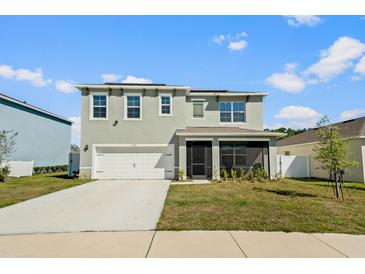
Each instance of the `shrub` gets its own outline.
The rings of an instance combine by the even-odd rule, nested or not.
[[[9,165],[6,165],[0,168],[0,183],[3,182],[5,182],[8,177],[10,173],[10,169]]]
[[[177,176],[177,180],[182,181],[184,178],[184,174],[185,176],[184,170],[178,170]]]
[[[244,182],[245,180],[245,170],[242,168],[240,168],[239,179],[240,182]]]
[[[66,165],[60,165],[56,166],[52,166],[36,167],[33,168],[33,173],[36,174],[52,173],[55,172],[64,172],[68,170],[68,166]]]
[[[227,171],[224,169],[223,168],[222,172],[221,172],[225,182],[229,181],[228,180],[229,175]]]
[[[253,168],[249,174],[248,175],[248,180],[252,182],[265,182],[269,177],[266,171],[262,168]]]
[[[237,178],[237,171],[233,169],[232,168],[230,173],[231,173],[232,182],[235,182]]]

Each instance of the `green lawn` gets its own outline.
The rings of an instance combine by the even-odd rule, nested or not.
[[[11,178],[4,183],[0,183],[0,208],[24,201],[33,198],[53,192],[72,187],[85,183],[90,182],[90,179],[73,179],[67,178],[66,173],[53,173],[47,174],[35,175],[31,177]]]
[[[355,183],[346,183],[344,192],[345,202],[334,199],[332,191],[326,182],[320,181],[309,182],[305,180],[286,179],[281,182],[253,183],[215,183],[207,185],[172,185],[169,190],[167,198],[158,226],[158,230],[241,230],[301,232],[331,232],[342,233],[365,234],[365,184]]]

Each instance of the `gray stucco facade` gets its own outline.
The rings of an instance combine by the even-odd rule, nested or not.
[[[167,160],[163,159],[159,162],[172,161],[173,175],[179,170],[184,170],[186,175],[186,145],[188,141],[209,140],[212,145],[212,168],[220,170],[219,144],[223,141],[262,141],[267,143],[268,149],[268,154],[266,159],[268,172],[276,169],[276,140],[277,134],[263,132],[263,98],[265,93],[213,91],[193,91],[188,87],[182,86],[134,85],[77,85],[82,93],[80,174],[85,177],[96,177],[95,168],[97,156],[106,153],[128,153],[159,152],[172,157]],[[223,101],[240,102],[245,102],[245,122],[239,123],[221,123],[220,118],[219,103]],[[201,127],[214,129],[223,127],[247,129],[253,131],[248,133],[228,134],[224,132],[216,133],[196,134],[180,136],[177,131],[183,129]],[[129,120],[125,118],[126,104],[127,95],[136,95],[141,97],[141,119],[135,120]],[[106,119],[92,119],[92,99],[94,95],[106,95],[107,112]],[[162,95],[171,95],[171,115],[160,116],[160,100]],[[193,118],[193,104],[196,100],[202,102],[204,106],[204,118]]]
[[[12,130],[18,134],[16,138],[16,147],[9,160],[14,161],[34,161],[34,167],[45,166],[68,165],[68,155],[70,150],[71,136],[71,126],[72,122],[59,116],[38,108],[4,95],[0,95],[0,130]]]

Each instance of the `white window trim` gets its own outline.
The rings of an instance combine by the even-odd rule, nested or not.
[[[109,97],[107,92],[91,92],[89,98],[90,96],[89,107],[89,119],[92,120],[108,120],[109,106]],[[106,96],[106,116],[107,117],[103,118],[94,117],[93,113],[94,107],[93,102],[93,97],[94,95],[98,96],[99,95]]]
[[[244,101],[219,101],[219,124],[226,125],[247,125],[247,117],[246,102]],[[243,110],[244,116],[244,122],[234,122],[233,119],[233,115],[234,111],[233,110],[233,103],[235,102],[239,102],[244,104],[244,112]],[[221,122],[221,116],[220,103],[230,103],[231,105],[231,122]]]
[[[204,120],[206,115],[205,114],[205,109],[206,103],[205,105],[205,100],[197,99],[199,100],[192,100],[193,106],[192,118],[190,119],[199,120]],[[203,117],[194,117],[194,103],[202,103],[203,107]]]
[[[141,121],[142,119],[142,108],[143,104],[142,99],[142,94],[140,93],[126,93],[124,97],[124,120],[127,121]],[[127,115],[127,108],[128,110],[127,103],[128,99],[126,98],[129,96],[136,96],[140,97],[140,117],[138,118],[128,118]]]
[[[172,116],[173,114],[173,105],[172,94],[159,94],[159,116]],[[167,114],[162,113],[162,97],[169,97],[170,99],[170,112],[171,113]]]

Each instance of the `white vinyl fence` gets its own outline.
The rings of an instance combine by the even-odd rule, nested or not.
[[[33,171],[33,167],[34,161],[9,161],[10,171],[10,177],[15,177],[32,176]]]
[[[310,177],[310,175],[309,156],[297,156],[293,155],[293,156],[280,155],[281,154],[277,155],[277,171],[278,175],[280,173],[282,177],[292,177],[303,178]]]

